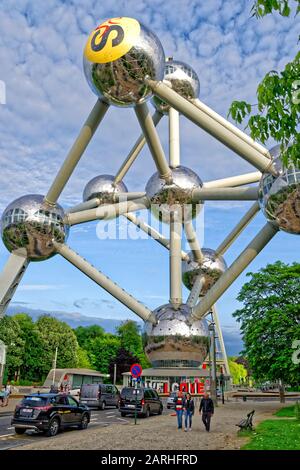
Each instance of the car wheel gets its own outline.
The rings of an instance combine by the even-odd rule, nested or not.
[[[105,410],[105,409],[106,404],[104,400],[101,404],[100,408],[101,410]]]
[[[54,418],[50,423],[49,428],[46,433],[46,434],[48,437],[52,437],[56,436],[59,430],[60,424],[58,419],[56,418]]]
[[[24,434],[26,431],[26,429],[24,428],[15,428],[15,433],[19,435]]]
[[[163,407],[160,407],[158,413],[158,415],[161,415],[163,410]]]
[[[81,422],[79,426],[79,429],[83,430],[87,428],[89,423],[89,418],[88,414],[85,413],[82,417]]]
[[[121,417],[126,417],[126,413],[122,412],[121,413]]]
[[[149,406],[146,410],[145,414],[144,415],[145,418],[149,418],[150,416],[150,410]]]

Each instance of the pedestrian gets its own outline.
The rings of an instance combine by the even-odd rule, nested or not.
[[[182,425],[183,407],[183,403],[184,399],[182,391],[178,391],[174,401],[177,418],[178,429],[182,429]]]
[[[184,398],[183,406],[185,418],[185,430],[187,433],[188,429],[190,432],[192,429],[192,417],[194,413],[194,401],[190,393],[187,393],[185,400]]]
[[[212,399],[210,398],[208,393],[205,393],[203,398],[201,400],[199,409],[199,413],[200,415],[202,410],[202,420],[205,426],[206,431],[209,432],[210,430],[210,425],[211,417],[213,416],[214,412],[214,404]]]
[[[1,402],[0,406],[3,407],[4,405],[5,395],[5,391],[4,389],[0,389],[0,404]]]

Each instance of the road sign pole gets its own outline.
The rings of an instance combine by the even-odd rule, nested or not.
[[[137,379],[135,382],[135,426],[137,423]]]

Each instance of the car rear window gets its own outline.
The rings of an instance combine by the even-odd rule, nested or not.
[[[98,396],[98,394],[101,390],[101,386],[100,388],[99,384],[84,384],[81,389],[81,398],[97,398]]]
[[[43,406],[47,405],[48,401],[49,401],[48,397],[40,397],[36,396],[38,397],[24,397],[21,402],[21,405],[24,406],[29,406],[34,407],[38,406]]]
[[[129,399],[134,397],[135,399],[136,395],[135,392],[137,392],[137,397],[140,398],[143,396],[143,390],[141,389],[136,389],[136,390],[133,388],[126,388],[121,391],[121,398]]]

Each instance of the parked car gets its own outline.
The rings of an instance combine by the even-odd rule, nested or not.
[[[156,390],[149,388],[142,388],[124,387],[121,392],[120,399],[120,403],[119,410],[122,417],[124,417],[129,414],[135,414],[135,406],[137,409],[137,415],[139,416],[148,417],[152,414],[156,414],[161,415],[163,410],[163,405],[161,400],[156,391]]]
[[[55,436],[59,430],[76,425],[80,429],[86,429],[90,421],[90,409],[85,405],[81,404],[71,396],[66,394],[49,393],[37,394],[26,395],[16,407],[11,423],[15,428],[16,434],[24,434],[27,429],[44,432],[48,436]]]
[[[113,406],[117,408],[119,407],[120,393],[116,386],[112,384],[82,384],[80,392],[80,403],[81,403],[90,407],[95,407],[104,410],[106,406]]]
[[[167,397],[167,408],[170,409],[175,409],[175,400],[177,393],[178,392],[172,392],[169,395],[168,399]]]

